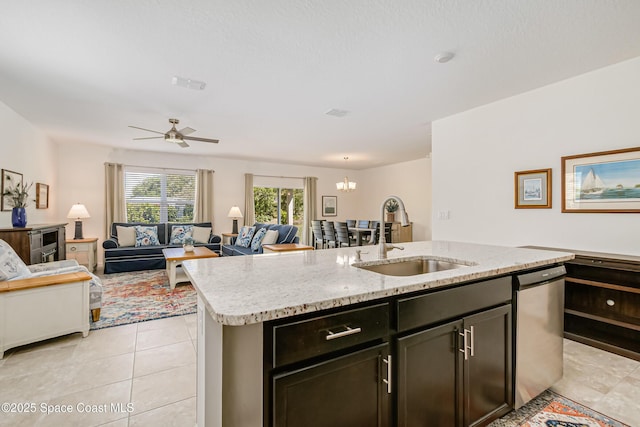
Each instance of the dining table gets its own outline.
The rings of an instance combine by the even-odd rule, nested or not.
[[[356,238],[356,246],[362,246],[362,238],[363,234],[370,234],[376,231],[376,228],[370,228],[352,227],[348,227],[348,231],[352,234],[354,234]]]

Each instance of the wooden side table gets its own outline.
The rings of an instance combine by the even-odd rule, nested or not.
[[[98,238],[85,238],[81,239],[76,239],[66,240],[66,259],[74,259],[81,265],[85,266],[91,272],[95,272],[97,265],[97,244]]]
[[[222,233],[222,244],[224,245],[228,245],[231,243],[231,239],[238,236],[238,234],[236,233]]]
[[[288,252],[310,250],[314,250],[314,247],[296,243],[292,243],[288,244],[271,244],[263,245],[263,253],[283,253]]]

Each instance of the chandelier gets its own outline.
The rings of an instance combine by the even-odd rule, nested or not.
[[[346,176],[345,176],[343,181],[335,183],[338,191],[348,192],[356,190],[356,182],[349,181],[348,177]],[[348,159],[348,157],[344,157],[345,163]]]

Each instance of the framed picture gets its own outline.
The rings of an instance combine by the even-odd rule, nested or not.
[[[21,186],[23,183],[23,175],[20,173],[12,171],[6,169],[2,169],[1,176],[0,195],[3,195],[6,189],[12,189],[19,183]],[[12,211],[12,207],[9,202],[9,198],[2,196],[0,204],[0,211]]]
[[[49,189],[49,185],[41,183],[36,183],[36,209],[48,209]]]
[[[337,196],[322,196],[322,216],[328,217],[329,216],[337,216]]]
[[[601,213],[640,213],[640,147],[562,157],[562,212]]]
[[[546,208],[552,208],[551,168],[548,169],[544,169],[515,172],[515,209],[521,209]]]

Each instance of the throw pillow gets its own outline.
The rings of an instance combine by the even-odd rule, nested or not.
[[[116,226],[118,242],[121,247],[128,247],[135,246],[136,242],[136,231],[135,227],[125,226]]]
[[[192,237],[193,237],[195,243],[208,243],[212,231],[211,227],[202,227],[194,226],[193,229]]]
[[[136,239],[135,246],[138,247],[146,246],[159,245],[159,242],[157,234],[157,226],[135,226],[136,234]]]
[[[265,228],[260,228],[255,234],[251,242],[251,249],[255,252],[259,251],[260,247],[261,247],[262,241],[267,231]]]
[[[263,239],[262,240],[261,245],[274,244],[276,243],[279,234],[277,230],[267,230],[265,235]]]
[[[256,228],[254,227],[243,226],[240,231],[236,240],[235,245],[238,246],[248,248],[250,245],[253,234]]]
[[[172,228],[171,236],[170,240],[171,244],[176,244],[183,245],[186,237],[191,237],[193,232],[193,225],[173,225]]]
[[[26,278],[32,274],[26,265],[9,244],[2,240],[0,240],[0,281],[11,280],[9,279]]]

